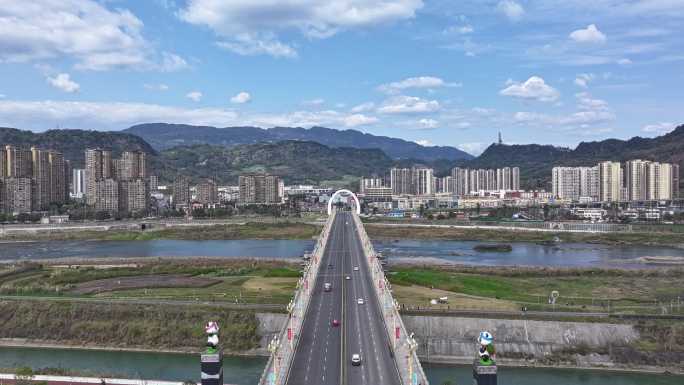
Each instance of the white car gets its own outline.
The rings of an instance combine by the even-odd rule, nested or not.
[[[358,298],[357,300],[357,304],[362,305],[364,304],[364,299],[362,298]]]
[[[352,269],[355,271],[359,271],[359,267],[357,266],[356,266]]]
[[[353,354],[351,360],[351,362],[353,366],[357,366],[361,365],[361,358],[359,354]]]
[[[346,276],[345,278],[346,280],[350,280],[352,278],[350,276]]]

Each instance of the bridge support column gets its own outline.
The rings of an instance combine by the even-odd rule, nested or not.
[[[473,365],[473,381],[475,385],[497,385],[497,367],[495,363],[488,365],[482,365],[479,359],[476,359]]]

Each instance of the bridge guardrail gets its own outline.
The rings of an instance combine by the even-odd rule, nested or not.
[[[392,296],[390,283],[385,276],[380,262],[369,238],[358,215],[352,215],[354,219],[365,254],[371,269],[375,292],[383,309],[383,319],[388,335],[392,342],[392,348],[401,379],[403,385],[428,385],[429,383],[416,354],[417,343],[413,337],[413,334],[409,334],[399,314],[399,306]]]
[[[282,385],[286,382],[297,345],[299,341],[304,317],[310,301],[311,293],[315,288],[315,284],[319,273],[322,257],[328,240],[331,228],[336,215],[334,210],[326,222],[311,255],[310,260],[304,269],[304,273],[298,282],[294,297],[287,307],[288,315],[288,320],[281,331],[269,344],[268,349],[271,354],[259,382],[260,385]]]

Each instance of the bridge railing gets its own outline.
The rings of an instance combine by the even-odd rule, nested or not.
[[[315,285],[320,269],[321,261],[335,216],[334,209],[325,224],[321,233],[310,256],[309,262],[304,268],[302,276],[298,282],[294,296],[287,308],[289,315],[288,320],[281,331],[269,344],[268,349],[271,354],[264,371],[259,382],[260,385],[281,385],[286,383],[296,348],[300,338],[302,325],[304,321],[304,317],[310,301],[312,291],[315,290]]]
[[[373,286],[380,303],[383,308],[383,318],[387,333],[391,341],[391,346],[403,385],[429,385],[428,381],[416,354],[417,343],[413,337],[413,334],[409,334],[399,314],[399,305],[394,299],[391,292],[391,285],[385,276],[381,262],[378,258],[372,244],[358,215],[353,215],[362,245],[371,270],[374,283]]]

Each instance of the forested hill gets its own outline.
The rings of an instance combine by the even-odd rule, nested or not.
[[[62,153],[65,159],[71,160],[75,168],[84,166],[85,148],[106,148],[112,150],[115,157],[124,151],[143,151],[153,156],[157,153],[146,141],[139,137],[131,134],[120,132],[91,131],[87,130],[51,130],[40,133],[35,133],[31,131],[0,127],[0,145],[12,145],[27,148],[34,146],[58,151]]]
[[[277,127],[266,129],[255,127],[230,127],[220,128],[208,126],[196,126],[181,124],[151,123],[133,126],[123,131],[142,137],[156,149],[162,150],[178,146],[189,146],[199,144],[209,144],[229,147],[237,145],[261,143],[273,143],[288,140],[296,140],[316,142],[334,148],[380,149],[392,159],[416,159],[426,161],[433,161],[439,159],[457,160],[462,159],[472,159],[472,156],[454,147],[442,146],[422,146],[414,142],[401,139],[369,134],[354,130],[339,130],[322,127],[303,128],[299,127]]]
[[[181,146],[161,151],[158,161],[162,166],[160,175],[163,180],[171,180],[178,174],[187,175],[196,180],[203,178],[213,178],[223,183],[235,184],[240,174],[255,172],[266,172],[281,176],[287,184],[317,184],[323,181],[356,180],[360,176],[376,174],[384,175],[394,162],[382,151],[375,149],[331,148],[315,142],[297,141],[284,141],[276,143],[262,143],[230,147],[207,145]]]

